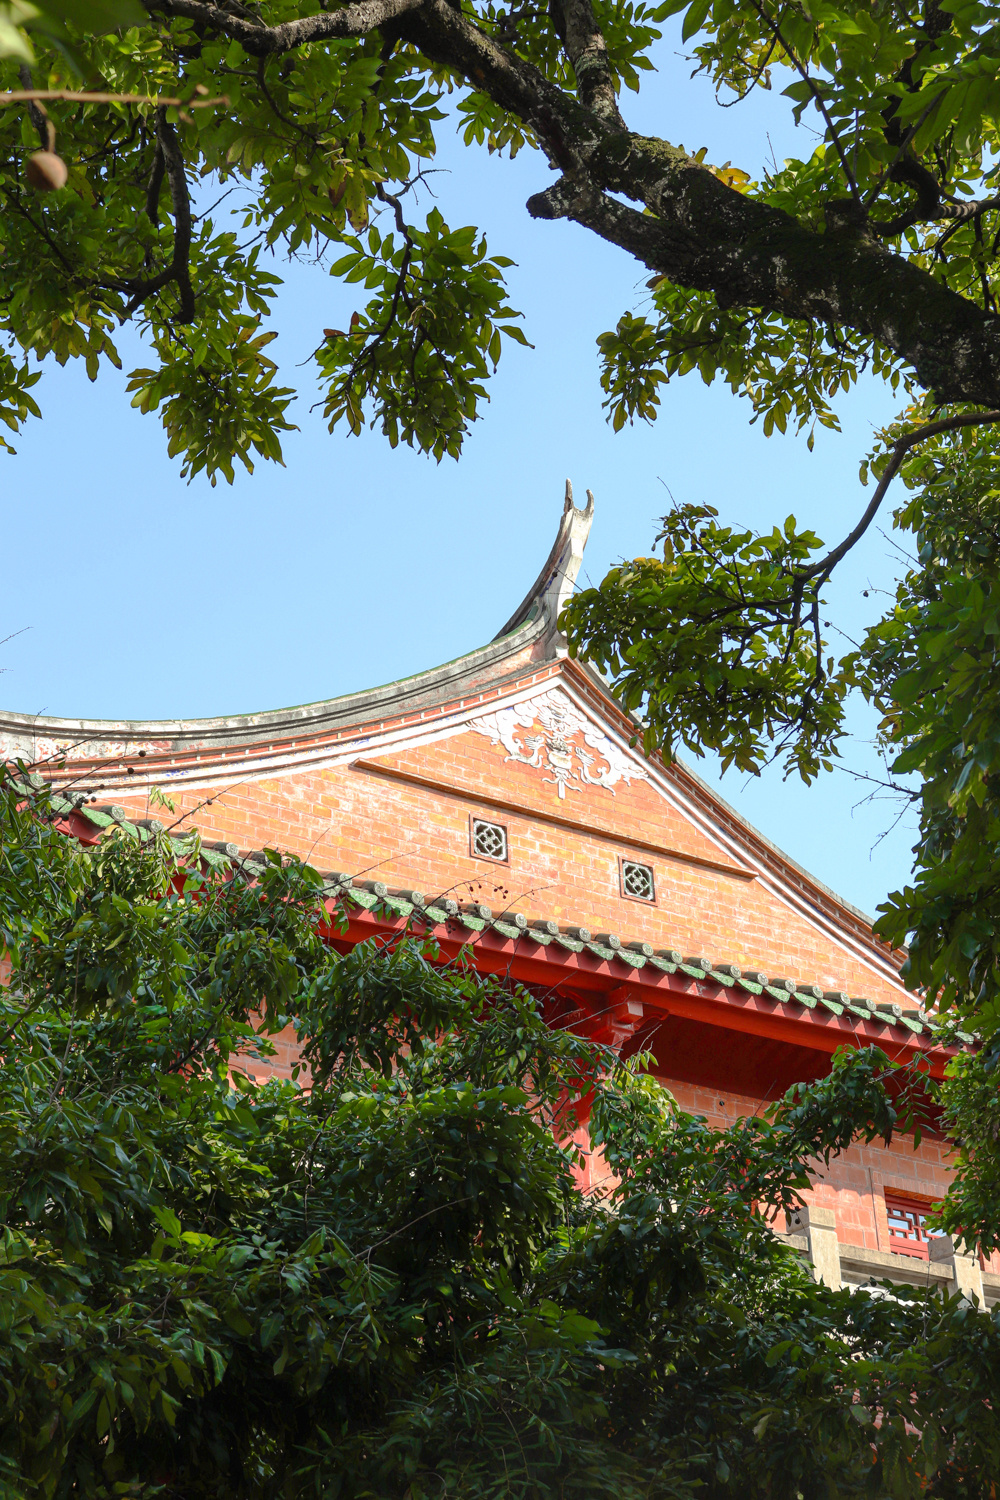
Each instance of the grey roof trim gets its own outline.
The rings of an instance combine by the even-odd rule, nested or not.
[[[511,635],[440,666],[382,686],[310,704],[250,714],[197,719],[149,720],[112,720],[70,719],[0,712],[0,731],[19,738],[63,738],[81,742],[91,739],[168,740],[177,745],[256,742],[290,734],[317,733],[347,725],[363,727],[365,723],[403,714],[445,701],[458,695],[463,681],[499,664],[547,635],[547,620],[540,616]],[[489,681],[502,684],[502,675]]]
[[[570,481],[556,538],[543,570],[514,615],[491,642],[449,662],[393,682],[343,696],[275,710],[206,718],[159,720],[110,720],[61,718],[0,711],[0,735],[15,743],[14,753],[33,756],[33,742],[39,738],[84,742],[88,740],[170,741],[174,748],[223,743],[236,745],[295,735],[318,734],[348,725],[357,726],[413,712],[461,696],[463,683],[491,670],[490,686],[502,685],[505,676],[491,672],[528,646],[539,645],[538,664],[556,660],[566,650],[554,624],[575,582],[593,515],[593,496],[588,492],[588,506],[582,511],[574,507]]]

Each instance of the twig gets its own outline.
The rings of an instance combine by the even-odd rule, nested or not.
[[[988,412],[961,414],[929,423],[901,437],[893,444],[892,455],[870,503],[858,523],[843,541],[822,559],[810,567],[796,570],[796,585],[815,580],[820,587],[828,578],[837,564],[865,533],[875,516],[892,480],[897,473],[910,449],[927,439],[947,432],[969,426],[1000,422],[1000,409]]]
[[[773,34],[811,92],[813,99],[825,122],[843,169],[852,196],[859,205],[864,206],[857,183],[831,117],[823,100],[819,87],[791,48],[784,40],[777,22],[773,21],[757,0],[752,0],[754,7],[762,21],[771,29]]]
[[[0,92],[0,106],[47,101],[57,101],[87,103],[127,103],[148,104],[159,107],[175,107],[187,109],[194,109],[219,105],[230,105],[229,95],[206,98],[186,98],[85,91],[24,89],[26,90]],[[33,122],[42,133],[32,113]]]

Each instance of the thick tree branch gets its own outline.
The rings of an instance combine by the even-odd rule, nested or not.
[[[184,324],[193,323],[195,316],[195,301],[189,273],[189,261],[191,238],[191,213],[184,161],[174,128],[168,121],[166,109],[160,108],[157,112],[157,137],[171,193],[174,224],[174,241],[170,272],[171,278],[177,283],[180,305],[177,322]]]
[[[581,102],[601,119],[622,131],[626,128],[619,109],[604,36],[597,26],[590,0],[551,0],[550,13],[574,70]]]
[[[271,27],[245,12],[239,15],[207,0],[144,0],[150,12],[189,18],[237,41],[253,56],[279,55],[311,42],[363,36],[419,6],[423,0],[358,0],[335,11],[323,12]]]
[[[714,293],[722,307],[762,308],[795,319],[848,327],[879,341],[911,364],[921,384],[942,401],[1000,405],[1000,321],[905,259],[895,255],[836,216],[825,234],[806,226],[781,211],[732,189],[664,141],[633,136],[609,140],[588,155],[585,174],[571,174],[527,203],[534,217],[569,217],[630,252],[645,265],[679,285]],[[637,212],[602,195],[597,187],[644,201],[655,217]]]
[[[571,94],[552,83],[536,68],[509,52],[444,0],[425,0],[421,7],[402,18],[397,28],[402,39],[419,48],[426,57],[460,71],[472,87],[480,89],[500,107],[519,118],[536,133],[551,163],[564,171],[582,169],[586,156],[609,139],[628,140],[619,127],[608,124]]]
[[[558,184],[529,200],[529,212],[538,217],[569,217],[593,230],[680,286],[714,292],[721,305],[765,309],[793,319],[848,327],[877,340],[911,364],[920,383],[941,400],[1000,406],[1000,321],[908,261],[893,254],[839,214],[824,233],[734,189],[665,141],[628,134],[612,127],[503,48],[442,0],[428,1],[400,24],[401,34],[429,56],[462,71],[471,84],[532,127],[564,176]],[[616,192],[646,206],[655,217],[635,211],[607,196]]]
[[[307,40],[360,34],[383,24],[430,59],[448,66],[530,128],[563,178],[528,203],[536,217],[569,217],[614,243],[679,286],[714,292],[721,306],[769,310],[788,318],[850,328],[881,343],[911,365],[919,382],[939,400],[1000,407],[1000,320],[882,245],[839,207],[831,204],[825,233],[734,189],[664,140],[629,134],[506,49],[445,0],[365,0],[271,29],[204,0],[145,0],[151,8],[189,17],[236,39],[257,55],[287,51]],[[577,10],[573,46],[586,53],[587,18]],[[617,193],[647,208],[644,215],[610,196]]]

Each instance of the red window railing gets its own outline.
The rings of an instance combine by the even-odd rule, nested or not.
[[[932,1239],[940,1236],[944,1231],[927,1228],[926,1220],[931,1210],[930,1201],[914,1199],[886,1191],[885,1195],[889,1232],[889,1244],[891,1252],[925,1259],[929,1259],[929,1244]]]

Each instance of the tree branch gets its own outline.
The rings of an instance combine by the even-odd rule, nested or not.
[[[0,107],[25,102],[29,104],[29,113],[40,134],[45,138],[47,116],[42,108],[35,108],[39,101],[59,101],[75,103],[132,103],[193,109],[211,107],[222,104],[228,106],[230,102],[229,95],[186,98],[130,93],[113,93],[97,91],[80,91],[61,89],[34,89],[27,86],[22,90],[0,92]]]
[[[154,156],[147,187],[145,209],[147,216],[155,226],[159,226],[159,201],[165,170],[165,163],[161,144],[157,137],[154,148]]]
[[[189,263],[192,227],[190,201],[183,158],[174,128],[168,121],[166,107],[159,107],[156,112],[156,150],[146,193],[145,211],[153,224],[159,224],[159,198],[164,175],[170,184],[174,231],[173,251],[170,264],[162,272],[146,281],[134,281],[118,284],[119,288],[133,293],[123,316],[128,318],[144,299],[174,281],[178,288],[180,308],[175,321],[179,324],[192,324],[195,319],[195,300],[189,272]]]
[[[174,223],[174,243],[170,271],[171,279],[177,282],[180,305],[177,323],[190,324],[195,320],[195,301],[189,273],[189,261],[191,237],[191,213],[184,161],[174,128],[168,121],[165,107],[157,110],[157,137],[171,193]]]
[[[253,56],[279,55],[311,42],[350,37],[360,37],[419,7],[423,0],[358,0],[332,12],[323,12],[271,27],[246,13],[239,15],[206,0],[144,0],[149,12],[188,18],[236,40]]]
[[[604,36],[596,24],[590,0],[550,0],[550,14],[574,70],[581,102],[597,116],[620,130],[627,128],[619,110]]]
[[[893,255],[858,223],[830,210],[825,234],[762,201],[736,191],[668,142],[625,132],[616,118],[605,118],[507,49],[446,0],[364,0],[271,29],[204,0],[144,0],[151,9],[189,17],[236,40],[257,55],[284,52],[308,40],[359,35],[392,21],[392,34],[456,72],[531,129],[563,179],[528,202],[534,217],[570,217],[617,245],[679,286],[714,292],[721,306],[763,309],[791,319],[850,328],[888,348],[911,365],[919,382],[940,401],[1000,407],[1000,321],[904,258]],[[576,41],[586,53],[586,16],[575,10]],[[647,208],[645,215],[610,198],[618,193]]]
[[[629,140],[619,127],[610,125],[572,95],[550,81],[539,70],[507,50],[444,0],[424,0],[422,6],[404,17],[398,25],[399,35],[429,58],[461,72],[471,87],[481,90],[498,105],[528,125],[538,137],[551,163],[564,171],[582,169],[586,156],[609,139]]]
[[[733,190],[678,149],[661,140],[634,136],[609,138],[587,155],[584,171],[578,170],[527,202],[534,217],[569,217],[611,241],[677,285],[713,292],[721,307],[760,308],[793,319],[848,327],[883,344],[911,364],[920,383],[942,402],[967,402],[987,406],[1000,405],[1000,321],[911,262],[890,253],[874,239],[849,224],[820,233],[770,205]],[[643,214],[606,197],[601,188],[643,201],[653,214]]]
[[[758,15],[768,28],[810,91],[813,100],[825,123],[841,164],[852,198],[860,204],[861,198],[857,183],[836,129],[822,96],[819,86],[784,38],[777,23],[756,0],[750,0]]]
[[[1000,196],[979,200],[968,200],[958,203],[938,203],[931,209],[922,207],[919,203],[889,222],[871,221],[871,229],[881,238],[896,237],[908,228],[920,223],[955,221],[955,229],[972,220],[978,220],[983,213],[1000,208]]]
[[[796,580],[811,581],[819,588],[827,581],[836,566],[861,538],[872,522],[893,479],[898,472],[908,452],[916,445],[932,437],[969,426],[1000,422],[1000,409],[987,412],[961,414],[929,423],[899,438],[893,445],[891,457],[868,506],[858,523],[843,541],[818,562],[807,568],[796,570]]]
[[[28,114],[39,136],[43,151],[51,151],[53,146],[53,128],[46,111],[39,103],[34,89],[31,71],[26,62],[19,65],[19,77],[24,87],[20,97],[28,104]]]

